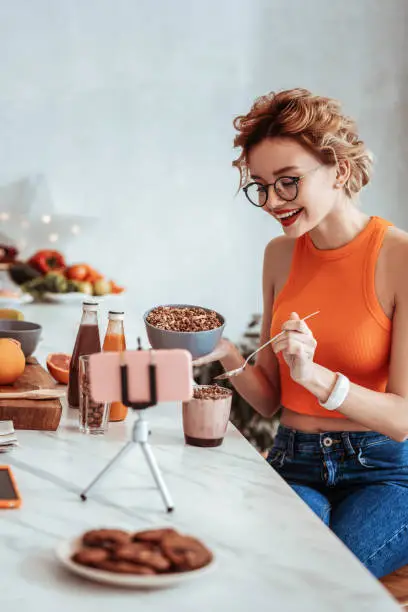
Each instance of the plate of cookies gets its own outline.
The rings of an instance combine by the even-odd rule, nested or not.
[[[198,538],[183,534],[172,528],[161,528],[134,532],[104,528],[88,531],[78,538],[61,542],[56,549],[57,558],[70,571],[87,579],[116,586],[151,589],[170,587],[204,575],[214,568],[214,555]]]

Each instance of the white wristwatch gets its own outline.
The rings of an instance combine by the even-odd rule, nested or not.
[[[326,402],[321,402],[319,399],[319,404],[324,408],[331,411],[338,409],[342,405],[346,398],[349,392],[350,388],[350,382],[348,378],[342,374],[338,372],[336,372],[337,377],[336,382],[332,391],[331,392],[329,397]]]

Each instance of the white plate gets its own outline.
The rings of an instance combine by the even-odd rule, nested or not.
[[[68,570],[80,576],[89,580],[121,587],[144,589],[157,589],[170,587],[202,577],[214,569],[215,564],[214,560],[208,565],[201,569],[188,572],[170,574],[144,575],[136,575],[120,574],[83,566],[72,561],[71,557],[81,546],[81,537],[75,539],[62,541],[58,545],[55,552],[58,559]]]
[[[0,308],[18,306],[30,303],[33,301],[33,297],[27,293],[23,293],[20,297],[12,297],[0,296]]]
[[[116,299],[124,294],[107,294],[103,296],[95,296],[83,293],[78,292],[60,293],[54,293],[48,292],[44,294],[44,298],[50,302],[62,304],[81,303],[88,300],[100,302],[108,298],[112,298]]]

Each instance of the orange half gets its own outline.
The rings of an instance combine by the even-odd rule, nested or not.
[[[56,353],[48,355],[46,362],[47,368],[52,377],[58,382],[62,384],[68,384],[69,376],[69,369],[71,360],[71,356],[67,354],[61,353]]]

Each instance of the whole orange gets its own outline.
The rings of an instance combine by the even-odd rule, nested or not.
[[[24,354],[18,342],[7,338],[0,338],[0,385],[7,385],[12,384],[23,374],[25,367],[25,359]]]

